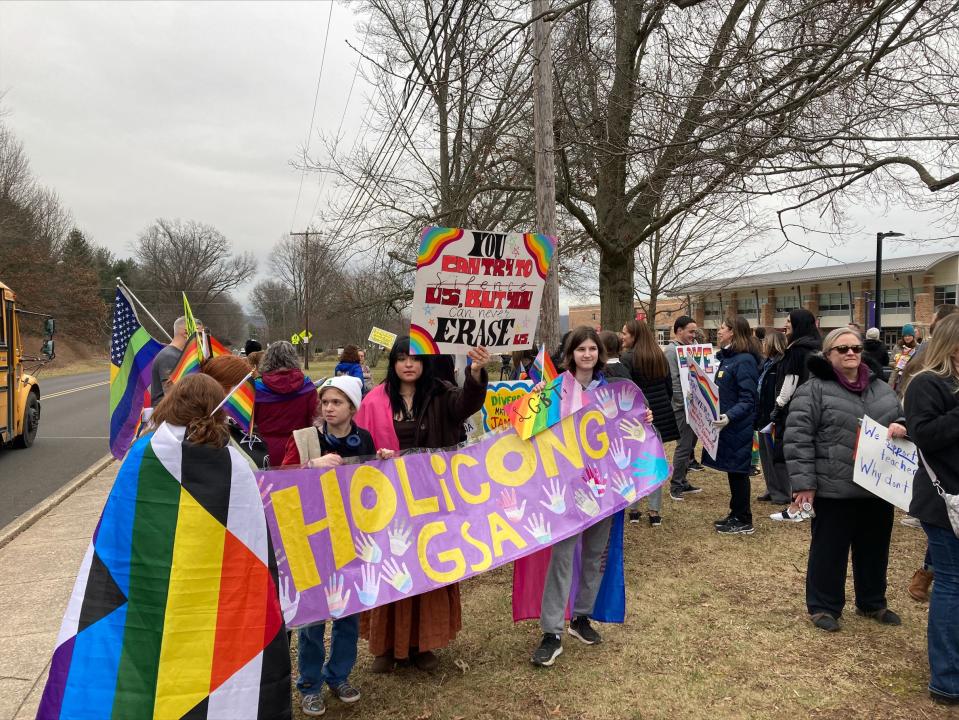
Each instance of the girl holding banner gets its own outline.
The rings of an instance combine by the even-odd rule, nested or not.
[[[429,356],[411,355],[409,336],[397,340],[390,352],[386,379],[365,397],[355,419],[356,424],[370,432],[377,448],[399,451],[415,448],[432,449],[456,445],[460,440],[463,422],[481,409],[485,400],[488,380],[485,368],[491,357],[485,348],[475,348],[469,352],[471,363],[462,389],[434,378]],[[459,585],[452,584],[426,593],[375,608],[363,616],[360,633],[369,640],[369,651],[375,656],[372,672],[392,672],[397,661],[410,659],[417,668],[426,671],[436,669],[439,661],[433,651],[447,646],[462,626]]]

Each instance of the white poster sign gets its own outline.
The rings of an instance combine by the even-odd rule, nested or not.
[[[718,388],[709,375],[700,367],[692,356],[687,356],[688,381],[689,391],[686,397],[686,407],[689,425],[694,431],[708,453],[715,459],[717,453],[720,430],[712,423],[720,416],[719,397]]]
[[[887,436],[888,428],[878,423],[868,416],[864,416],[861,424],[855,460],[853,482],[903,510],[908,511],[913,492],[914,477],[920,462],[916,446],[912,442],[902,439],[894,439]]]

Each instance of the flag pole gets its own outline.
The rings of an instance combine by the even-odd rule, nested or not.
[[[118,286],[123,288],[129,295],[141,308],[166,337],[168,341],[172,342],[172,338],[158,321],[153,316],[146,307],[126,284],[122,280],[119,276],[116,279]]]

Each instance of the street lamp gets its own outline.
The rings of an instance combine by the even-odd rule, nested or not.
[[[874,315],[875,327],[881,331],[881,306],[882,300],[881,287],[882,265],[882,246],[884,238],[889,237],[900,237],[905,235],[902,233],[891,231],[886,232],[877,232],[877,239],[876,263],[875,278],[875,301]]]

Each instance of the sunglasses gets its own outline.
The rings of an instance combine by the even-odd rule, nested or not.
[[[837,345],[832,348],[832,350],[836,351],[843,355],[848,353],[851,350],[854,354],[858,355],[862,353],[864,349],[862,345]]]

